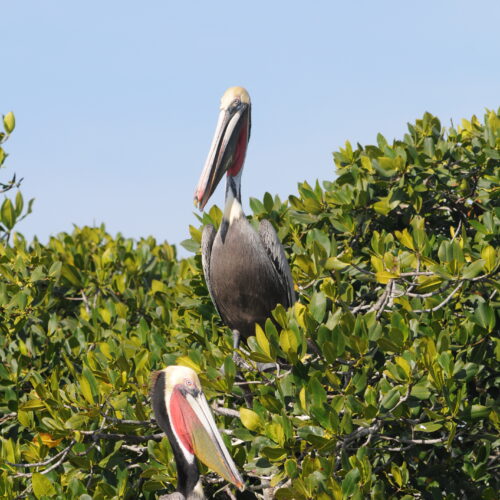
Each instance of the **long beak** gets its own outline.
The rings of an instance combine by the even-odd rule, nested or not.
[[[204,394],[200,391],[195,395],[188,393],[183,394],[178,390],[174,390],[173,398],[174,396],[179,407],[180,413],[180,417],[183,421],[181,425],[186,432],[189,443],[198,459],[211,469],[216,472],[222,477],[236,486],[242,491],[244,488],[244,483],[227,449],[217,428]]]
[[[194,200],[199,209],[203,209],[226,171],[230,169],[237,158],[244,158],[248,141],[249,127],[249,104],[242,103],[240,107],[236,110],[230,110],[222,109],[220,112],[215,132],[206,162],[199,180],[195,193]]]

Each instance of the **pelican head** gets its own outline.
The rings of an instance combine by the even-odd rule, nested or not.
[[[249,93],[242,87],[237,86],[228,88],[221,99],[219,118],[206,162],[196,188],[194,199],[200,210],[203,209],[225,173],[229,176],[239,178],[243,165],[250,135],[251,121],[251,103]]]
[[[225,479],[242,490],[245,485],[224,443],[215,423],[206,399],[202,391],[198,376],[191,368],[180,366],[170,366],[153,374],[151,392],[153,409],[157,422],[167,435],[172,446],[176,460],[179,478],[178,489],[185,495],[196,488],[200,488],[198,470],[194,460],[194,456]]]

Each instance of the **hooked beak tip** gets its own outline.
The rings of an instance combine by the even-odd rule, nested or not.
[[[194,196],[193,202],[195,207],[199,209],[201,211],[203,210],[205,203],[203,203],[203,194],[198,191],[200,190],[196,190]]]
[[[202,199],[196,196],[194,198],[194,206],[200,210],[201,211],[203,211],[205,204],[206,203],[203,203]]]

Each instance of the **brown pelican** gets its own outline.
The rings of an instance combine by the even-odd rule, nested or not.
[[[271,223],[266,220],[261,220],[258,232],[254,230],[242,211],[241,200],[241,178],[251,127],[251,104],[248,92],[243,87],[231,87],[222,96],[219,117],[210,150],[195,193],[195,202],[202,211],[225,172],[227,176],[225,204],[222,223],[216,234],[213,225],[205,226],[202,236],[202,262],[206,283],[213,302],[224,323],[233,330],[234,348],[238,347],[240,335],[245,338],[255,334],[255,323],[262,325],[279,302],[287,309],[296,301],[290,269],[281,243]]]
[[[169,439],[176,461],[178,477],[178,492],[160,497],[161,500],[200,500],[205,498],[195,457],[241,490],[244,486],[243,481],[218,431],[200,384],[198,377],[191,368],[180,366],[170,366],[152,375],[152,386],[151,393],[153,410],[157,422]]]

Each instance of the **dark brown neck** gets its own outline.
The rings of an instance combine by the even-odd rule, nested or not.
[[[189,455],[190,461],[185,455],[172,429],[164,401],[165,376],[162,372],[156,381],[152,398],[153,408],[156,420],[159,425],[166,434],[168,438],[173,451],[176,463],[178,477],[177,490],[188,500],[200,500],[205,498],[202,492],[201,484],[199,484],[200,478],[198,467],[194,455]]]

